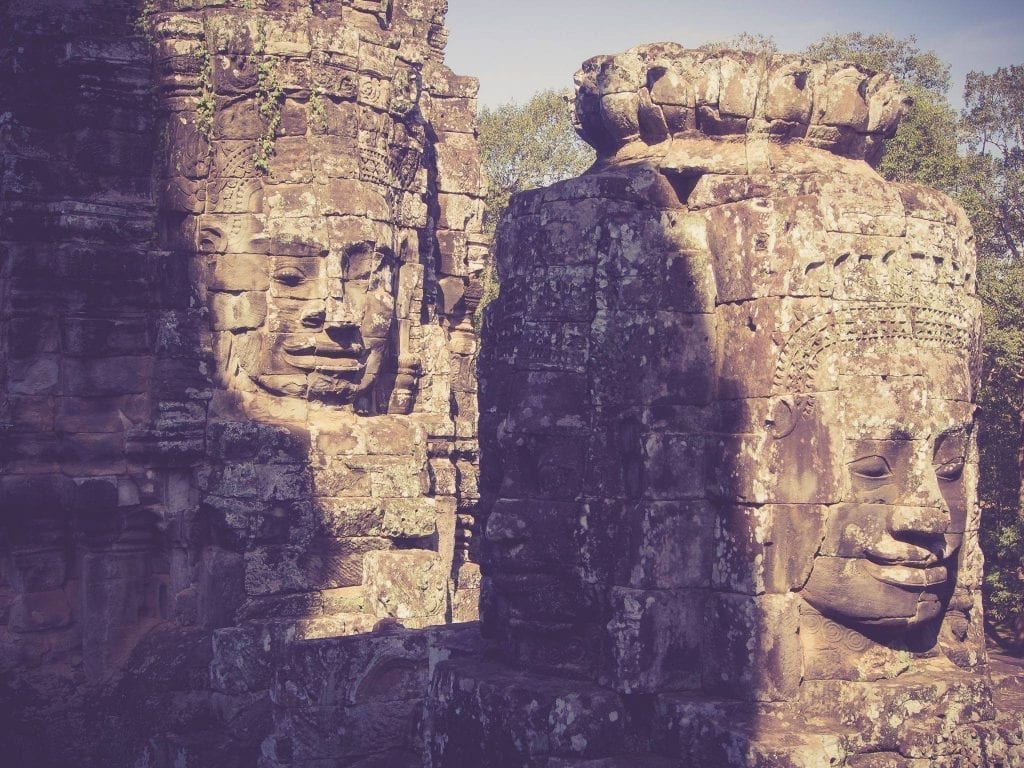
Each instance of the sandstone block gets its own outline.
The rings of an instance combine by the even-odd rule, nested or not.
[[[801,669],[801,655],[798,631],[797,599],[791,595],[768,595],[757,597],[721,593],[709,595],[705,608],[704,629],[705,666],[702,671],[704,690],[724,693],[730,697],[756,701],[781,701],[794,699],[799,689]]]
[[[640,590],[617,588],[612,591],[612,616],[607,627],[612,658],[612,670],[606,684],[623,693],[700,689],[701,684],[700,658],[702,638],[700,629],[704,613],[704,596],[696,590]]]
[[[369,552],[363,558],[363,582],[369,606],[378,616],[391,617],[401,620],[415,618],[433,618],[441,622],[447,607],[447,587],[449,575],[443,563],[436,553],[423,550],[405,550],[392,552]]]

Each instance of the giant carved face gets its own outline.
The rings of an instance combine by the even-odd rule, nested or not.
[[[395,256],[389,244],[370,238],[356,239],[321,256],[273,256],[270,265],[267,325],[258,359],[248,361],[249,374],[256,383],[272,393],[345,403],[352,402],[376,382],[388,349],[395,308]]]
[[[878,370],[867,369],[839,377],[839,392],[832,424],[818,414],[818,429],[828,433],[840,499],[827,510],[823,540],[801,595],[820,612],[843,622],[886,628],[907,628],[940,616],[956,579],[956,557],[964,536],[971,498],[969,460],[973,409],[966,394],[964,367],[951,357],[917,349],[918,358],[894,356]]]
[[[229,384],[240,389],[258,389],[275,395],[322,401],[337,405],[356,404],[373,389],[391,354],[398,266],[390,225],[355,216],[326,216],[305,232],[289,231],[287,218],[279,221],[273,213],[265,217],[235,217],[237,232],[209,226],[220,238],[211,261],[210,300],[219,358]]]

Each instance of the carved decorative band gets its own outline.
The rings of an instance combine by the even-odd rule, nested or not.
[[[979,333],[976,313],[966,308],[961,313],[918,305],[866,304],[841,309],[809,319],[788,337],[779,357],[773,383],[773,394],[808,394],[815,391],[823,352],[838,345],[848,345],[860,342],[883,343],[888,347],[900,340],[912,341],[915,348],[949,352],[962,357],[966,351],[975,357],[979,344]]]
[[[892,135],[911,102],[890,74],[877,73],[850,62],[820,62],[789,54],[756,54],[733,51],[688,50],[673,42],[639,46],[620,54],[590,58],[575,75],[577,131],[603,156],[613,154],[622,146],[639,140],[652,145],[676,136],[701,135],[715,138],[738,134],[761,133],[780,141],[795,141],[850,157],[872,159],[877,141],[851,141],[857,137],[880,140]]]

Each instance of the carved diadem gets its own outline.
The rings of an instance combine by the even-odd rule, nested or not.
[[[890,74],[877,73],[850,62],[821,62],[790,54],[757,54],[734,51],[689,50],[671,42],[638,46],[621,54],[600,56],[587,60],[576,74],[575,110],[578,133],[604,157],[612,156],[623,146],[636,142],[658,144],[676,136],[720,138],[759,134],[780,142],[792,142],[825,149],[839,155],[874,162],[880,155],[884,140],[892,135],[911,102]]]

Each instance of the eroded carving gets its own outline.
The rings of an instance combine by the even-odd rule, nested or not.
[[[436,764],[483,761],[492,750],[510,749],[525,761],[546,759],[545,740],[509,747],[511,735],[531,726],[514,710],[495,717],[481,692],[512,669],[524,698],[542,704],[553,689],[568,697],[585,686],[559,683],[559,676],[588,679],[603,695],[644,693],[657,702],[636,750],[701,765],[904,765],[904,755],[942,763],[950,732],[959,744],[987,742],[956,753],[961,765],[983,766],[993,757],[1020,763],[1013,709],[1000,721],[990,708],[980,606],[973,401],[978,381],[979,317],[970,229],[962,210],[924,187],[887,183],[871,170],[907,102],[892,78],[848,63],[820,63],[795,56],[693,51],[659,43],[589,60],[576,75],[577,130],[599,152],[596,166],[577,179],[515,197],[499,229],[498,256],[503,292],[490,309],[481,362],[484,628],[504,649],[506,665],[443,665],[436,717],[455,724],[431,741]],[[987,714],[947,718],[931,705],[947,696],[971,701]],[[536,726],[535,732],[555,741],[562,731]],[[576,712],[580,730],[599,723]]]
[[[0,202],[0,675],[13,683],[0,692],[0,709],[17,711],[17,728],[3,730],[4,759],[13,764],[292,764],[307,761],[417,763],[414,738],[430,662],[449,646],[446,624],[475,619],[481,577],[468,551],[476,499],[475,303],[441,298],[474,296],[489,244],[479,231],[483,192],[475,140],[475,83],[446,69],[439,52],[445,4],[441,0],[69,1],[54,7],[25,3],[4,13],[3,67],[25,75],[6,92],[0,137],[11,180]],[[303,698],[307,684],[339,675],[353,691],[371,665],[397,659],[408,665],[347,700],[352,709],[307,731],[322,697]],[[298,713],[270,721],[271,698]],[[348,671],[318,671],[343,659]]]

